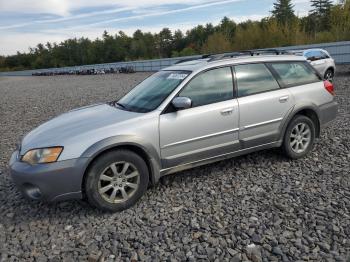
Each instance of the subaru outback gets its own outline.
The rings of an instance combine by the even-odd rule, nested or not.
[[[27,134],[22,140],[10,160],[10,172],[13,180],[24,196],[30,199],[46,201],[55,201],[73,199],[87,199],[91,205],[106,211],[120,211],[130,207],[138,201],[150,185],[154,185],[163,176],[198,166],[264,149],[280,147],[287,156],[292,159],[302,158],[312,150],[316,138],[320,136],[321,128],[336,117],[338,105],[335,101],[333,84],[324,80],[307,61],[304,57],[290,54],[233,54],[207,56],[196,60],[182,62],[157,72],[139,84],[122,98],[117,101],[88,106],[65,113],[41,125]]]

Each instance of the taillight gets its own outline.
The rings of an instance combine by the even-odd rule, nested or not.
[[[330,81],[326,80],[324,82],[324,86],[327,91],[332,95],[334,96],[335,95],[334,86]]]

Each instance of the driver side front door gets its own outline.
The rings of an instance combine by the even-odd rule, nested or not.
[[[239,134],[239,118],[238,103],[234,96],[233,88],[232,71],[230,67],[224,67],[211,70],[201,73],[193,78],[177,96],[186,97],[192,99],[192,107],[188,109],[166,113],[160,115],[160,144],[163,169],[169,168],[212,158],[217,156],[224,155],[239,149],[238,132]]]

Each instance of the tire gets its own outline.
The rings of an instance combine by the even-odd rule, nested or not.
[[[313,149],[315,138],[315,125],[313,121],[309,118],[303,115],[296,115],[290,122],[287,127],[283,141],[282,148],[286,156],[292,159],[299,159],[304,157]]]
[[[128,150],[117,150],[108,152],[97,158],[89,169],[85,181],[85,193],[90,204],[100,210],[112,212],[118,212],[129,208],[135,204],[140,199],[147,189],[149,181],[149,174],[147,166],[145,162],[140,156],[133,152]]]
[[[333,82],[334,76],[334,70],[330,68],[325,72],[324,79],[326,80],[330,80],[328,81]]]

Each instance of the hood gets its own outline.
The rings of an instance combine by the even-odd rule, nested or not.
[[[112,125],[115,125],[121,122],[138,117],[140,114],[119,109],[106,104],[99,104],[97,105],[89,106],[76,109],[63,114],[48,121],[36,128],[26,135],[22,141],[21,148],[21,154],[22,154],[33,148],[37,148],[53,146],[64,146],[66,140],[70,139],[88,132]]]

